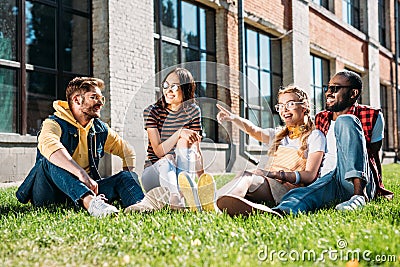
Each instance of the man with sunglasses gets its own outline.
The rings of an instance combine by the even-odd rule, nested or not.
[[[335,74],[325,88],[326,104],[326,110],[316,114],[316,127],[327,136],[327,151],[321,171],[321,178],[307,187],[295,189],[286,194],[278,206],[272,209],[282,214],[312,211],[325,206],[336,204],[336,210],[353,210],[363,207],[367,200],[379,195],[392,199],[393,193],[384,188],[381,176],[381,167],[378,153],[382,144],[384,125],[383,116],[380,110],[367,106],[358,104],[357,100],[361,93],[362,87],[362,82],[359,75],[351,71],[344,70]]]
[[[77,77],[70,81],[66,90],[66,101],[54,101],[53,106],[56,112],[44,121],[38,137],[38,147],[36,163],[16,193],[18,200],[23,203],[31,202],[34,206],[45,206],[51,204],[59,204],[73,201],[76,205],[80,205],[87,209],[90,215],[97,217],[102,217],[112,214],[118,213],[118,209],[110,204],[115,200],[120,201],[123,207],[127,207],[141,200],[144,196],[138,181],[137,175],[133,172],[135,165],[135,153],[121,137],[105,123],[100,120],[100,112],[105,102],[102,92],[105,83],[100,79],[87,77]],[[123,161],[124,170],[110,177],[102,179],[98,171],[98,162],[105,152],[119,156]]]

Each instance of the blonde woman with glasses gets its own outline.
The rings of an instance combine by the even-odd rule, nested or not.
[[[217,116],[218,122],[230,121],[252,137],[269,146],[269,160],[265,166],[258,166],[257,170],[252,172],[248,171],[243,172],[221,188],[217,193],[218,197],[217,204],[218,208],[232,216],[241,214],[246,216],[254,210],[273,212],[268,206],[272,207],[279,203],[284,194],[294,188],[310,184],[318,178],[320,168],[326,148],[326,140],[324,134],[316,129],[310,117],[310,105],[308,95],[301,89],[295,86],[289,86],[278,91],[278,103],[275,107],[285,124],[284,128],[277,129],[271,128],[263,129],[255,125],[250,121],[233,114],[222,106],[216,105],[220,111]]]

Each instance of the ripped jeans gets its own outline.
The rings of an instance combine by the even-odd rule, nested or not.
[[[175,151],[175,155],[167,155],[156,162],[150,166],[145,168],[143,172],[141,182],[143,187],[146,192],[156,187],[167,187],[171,193],[179,193],[178,179],[177,178],[180,172],[187,172],[193,181],[196,172],[195,168],[196,162],[196,155],[197,151],[192,148],[176,148]]]

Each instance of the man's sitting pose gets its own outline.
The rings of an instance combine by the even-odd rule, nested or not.
[[[367,106],[358,104],[357,100],[361,93],[362,83],[360,76],[352,71],[343,70],[334,75],[326,88],[326,110],[316,114],[316,127],[326,134],[327,140],[327,152],[325,156],[324,165],[321,170],[321,178],[313,184],[305,188],[295,189],[284,196],[280,204],[273,209],[282,213],[294,213],[312,211],[327,205],[342,202],[336,206],[336,210],[353,210],[364,206],[367,200],[379,195],[391,198],[394,194],[384,188],[381,176],[381,166],[378,154],[382,144],[384,125],[383,115],[380,110]]]
[[[320,130],[326,135],[327,143],[327,150],[321,171],[321,178],[306,187],[293,189],[284,195],[279,204],[271,210],[267,206],[253,205],[245,200],[230,196],[225,202],[231,201],[230,205],[241,206],[245,214],[255,211],[284,214],[314,211],[320,208],[336,204],[336,210],[353,210],[362,207],[366,204],[366,200],[371,199],[378,195],[384,196],[390,200],[394,194],[384,188],[381,176],[381,167],[378,153],[382,144],[384,125],[383,116],[380,110],[367,106],[358,104],[357,100],[361,93],[362,87],[362,82],[359,75],[351,71],[343,70],[334,75],[325,89],[326,103],[326,110],[316,114],[316,128]]]
[[[52,104],[56,112],[44,121],[38,139],[38,147],[36,163],[16,193],[18,200],[23,203],[31,202],[34,206],[43,206],[51,204],[64,203],[71,199],[77,205],[82,205],[92,216],[101,217],[118,212],[117,208],[107,203],[107,199],[111,202],[118,199],[123,207],[127,207],[141,200],[144,196],[138,181],[137,176],[134,172],[135,160],[135,153],[121,137],[105,123],[100,120],[100,111],[104,104],[105,99],[101,91],[104,87],[104,82],[100,79],[85,77],[77,77],[70,81],[66,90],[66,101],[56,101]],[[98,169],[99,160],[105,152],[119,156],[123,161],[124,170],[110,177],[102,179],[99,174]]]

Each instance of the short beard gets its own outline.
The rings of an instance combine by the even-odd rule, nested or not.
[[[350,90],[347,94],[343,95],[343,100],[339,102],[337,102],[332,106],[326,106],[326,110],[334,112],[340,112],[350,107],[354,104],[354,100],[351,99],[351,92]]]
[[[93,106],[94,107],[86,108],[81,110],[85,117],[89,120],[93,119],[94,118],[100,118],[100,114],[96,114],[93,109],[95,107]]]
[[[90,119],[95,118],[100,118],[100,113],[99,115],[92,110],[86,110],[88,111],[83,111],[84,115],[88,118]]]
[[[82,112],[88,120],[90,120],[94,118],[100,118],[100,115],[97,115],[92,109],[98,105],[95,105],[91,107],[89,108],[91,109],[87,108],[84,110],[82,110]],[[85,98],[83,98],[82,105],[86,103],[85,100]],[[93,114],[90,114],[91,113]]]
[[[332,106],[326,107],[326,110],[334,112],[339,112],[344,110],[352,105],[352,103],[348,103],[347,104],[348,100],[344,101],[342,101],[338,103],[336,103]]]

